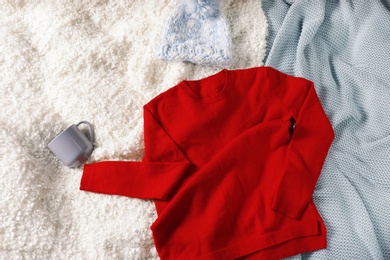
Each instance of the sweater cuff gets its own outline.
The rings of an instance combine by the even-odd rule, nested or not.
[[[83,174],[81,180],[80,186],[80,190],[89,191],[93,191],[94,183],[95,168],[93,164],[86,164],[84,165]]]

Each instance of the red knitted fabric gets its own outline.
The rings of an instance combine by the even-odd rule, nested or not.
[[[260,67],[240,70],[223,70],[209,77],[194,81],[183,81],[155,98],[144,106],[144,128],[145,154],[142,162],[108,161],[85,165],[81,183],[81,190],[155,200],[158,217],[151,227],[160,259],[277,259],[326,247],[326,228],[312,200],[312,194],[334,135],[332,127],[323,110],[312,83],[305,79],[286,75],[270,67]]]

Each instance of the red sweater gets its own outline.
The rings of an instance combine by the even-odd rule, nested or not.
[[[85,165],[81,183],[82,190],[154,200],[158,217],[151,227],[158,254],[164,259],[277,259],[326,247],[326,228],[312,200],[312,194],[334,135],[333,130],[321,106],[312,82],[305,79],[286,75],[270,67],[261,67],[241,70],[224,70],[201,80],[182,82],[158,96],[144,106],[144,130],[145,154],[142,162],[108,161]]]

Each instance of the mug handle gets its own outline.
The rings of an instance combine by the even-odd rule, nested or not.
[[[88,126],[89,134],[89,138],[91,143],[93,144],[94,138],[91,124],[87,121],[80,121],[77,125],[76,123],[76,127],[77,127],[82,124],[86,124]]]

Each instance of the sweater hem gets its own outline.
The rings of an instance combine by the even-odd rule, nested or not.
[[[228,247],[218,251],[202,256],[196,259],[202,260],[221,259],[235,259],[276,245],[281,244],[284,242],[302,237],[317,235],[319,234],[318,222],[316,220],[314,224],[308,225],[305,223],[299,224],[295,226],[290,228],[277,231],[266,234],[254,239],[250,239],[243,243],[233,246]],[[281,247],[279,250],[279,254],[283,254],[283,250]]]
[[[308,252],[324,249],[327,247],[327,239],[325,229],[326,231],[325,224],[318,222],[318,228],[322,231],[317,235],[307,236],[295,238],[281,243],[255,252],[245,256],[238,258],[241,260],[257,260],[262,259],[273,260],[277,260]]]
[[[233,245],[192,258],[192,259],[203,260],[236,259],[277,259],[291,256],[302,253],[326,248],[326,234],[325,230],[321,230],[321,223],[318,219],[311,223],[301,223],[289,226],[283,229],[250,238],[241,243]],[[163,253],[168,249],[162,249],[156,243],[156,248],[161,259],[189,259],[188,256],[168,256]],[[277,246],[277,252],[275,255],[275,249]]]

